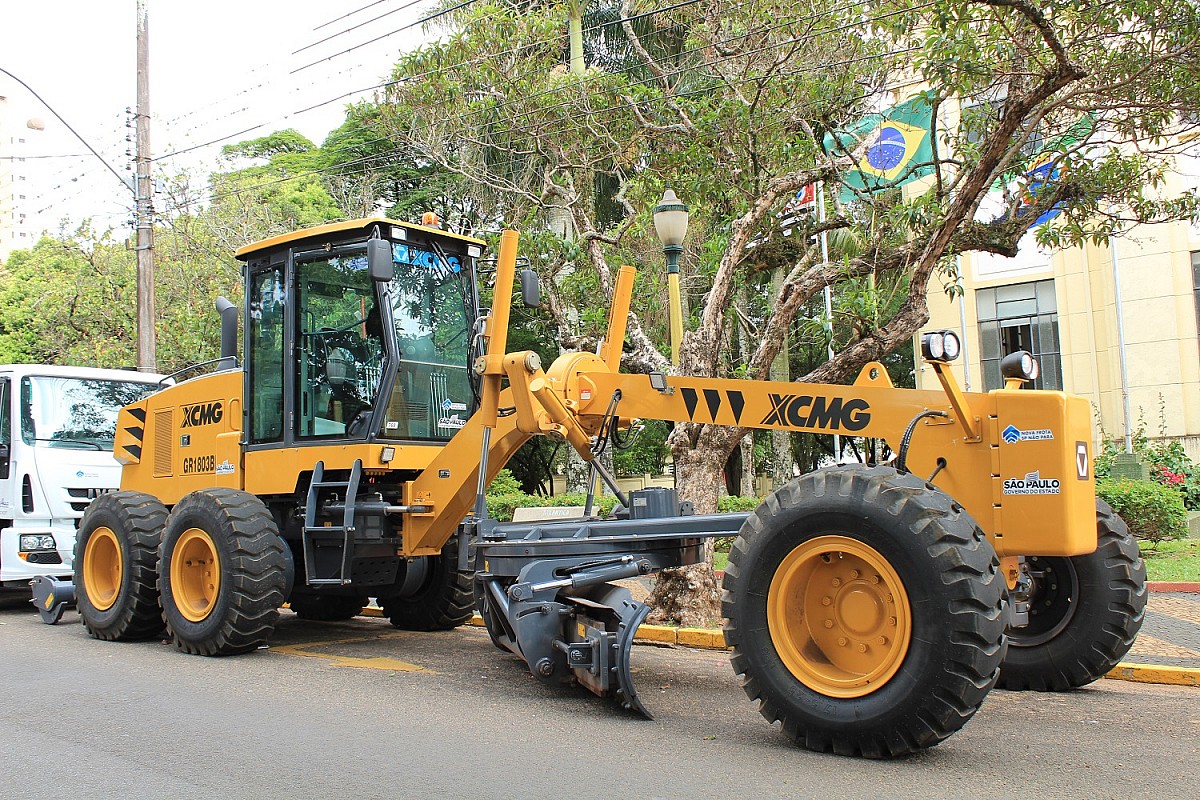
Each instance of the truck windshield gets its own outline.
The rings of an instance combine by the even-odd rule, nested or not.
[[[158,384],[139,382],[43,376],[26,376],[21,380],[21,432],[24,443],[31,446],[39,444],[51,447],[102,450],[112,450],[118,412],[124,406],[138,401],[160,388]]]

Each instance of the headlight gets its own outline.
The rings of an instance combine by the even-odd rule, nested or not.
[[[1001,374],[1005,378],[1017,378],[1028,381],[1036,380],[1040,372],[1038,362],[1028,351],[1017,351],[1004,357],[1000,363]]]
[[[952,331],[946,330],[927,333],[922,336],[921,345],[923,358],[930,361],[947,362],[955,360],[961,354],[961,343],[957,334]]]
[[[19,550],[23,552],[46,550],[54,551],[57,547],[53,535],[43,534],[37,535],[21,535],[19,541]]]

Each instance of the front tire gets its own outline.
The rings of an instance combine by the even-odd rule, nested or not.
[[[1008,631],[1009,648],[1001,668],[999,686],[1014,690],[1064,691],[1090,684],[1114,668],[1130,649],[1144,619],[1146,600],[1146,571],[1136,541],[1123,520],[1103,501],[1097,500],[1098,547],[1094,553],[1071,557],[1029,557],[1025,563],[1033,579],[1029,625]]]
[[[89,505],[80,525],[76,541],[74,578],[79,612],[84,626],[94,638],[111,641],[129,641],[150,638],[162,631],[163,623],[156,578],[159,545],[167,515],[167,509],[153,496],[138,492],[120,491],[100,496]]]
[[[770,722],[779,721],[787,737],[811,750],[877,758],[898,756],[937,744],[965,724],[979,708],[996,679],[1003,649],[1002,584],[995,552],[972,518],[951,498],[919,478],[884,467],[852,466],[815,471],[772,493],[743,526],[731,550],[722,596],[726,642],[734,647],[733,667],[744,679],[744,688]]]
[[[457,567],[460,536],[456,535],[449,540],[440,555],[428,557],[427,574],[418,589],[404,595],[378,598],[384,615],[394,627],[404,630],[424,632],[453,629],[466,623],[472,616],[474,608],[473,584],[474,576],[472,572],[458,572]]]
[[[159,581],[165,622],[176,646],[184,652],[208,656],[225,656],[251,651],[265,643],[273,631],[287,588],[286,546],[267,507],[256,496],[226,487],[198,491],[184,497],[170,513],[160,550]]]

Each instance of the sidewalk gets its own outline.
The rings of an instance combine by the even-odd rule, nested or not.
[[[1145,622],[1129,654],[1107,677],[1134,681],[1200,686],[1200,592],[1150,591]]]

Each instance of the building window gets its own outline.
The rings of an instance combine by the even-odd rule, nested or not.
[[[1194,292],[1198,330],[1200,330],[1200,251],[1191,251],[1191,264],[1192,268]]]
[[[980,335],[981,366],[986,390],[1001,388],[1000,360],[1006,355],[1021,350],[1029,351],[1039,362],[1040,374],[1033,388],[1062,390],[1061,352],[1055,291],[1053,279],[978,290],[976,294]]]

